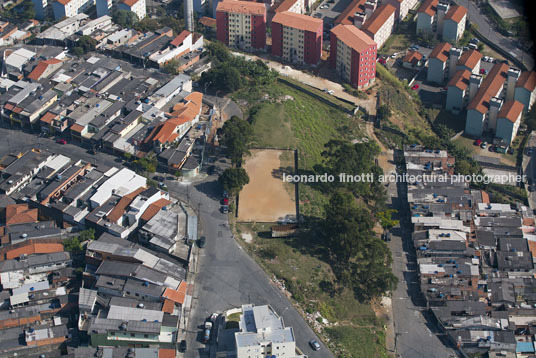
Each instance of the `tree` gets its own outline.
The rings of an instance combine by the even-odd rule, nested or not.
[[[359,207],[352,193],[345,189],[338,189],[332,195],[327,205],[325,206],[326,216],[324,224],[324,229],[328,247],[333,261],[337,265],[342,265],[342,269],[350,260],[357,255],[361,248],[361,244],[367,240],[367,238],[373,235],[372,229],[374,225],[371,215],[366,209]]]
[[[87,53],[95,50],[96,49],[97,41],[94,39],[86,35],[82,35],[78,40],[75,47],[73,47],[72,51],[74,55],[80,56]]]
[[[156,172],[157,165],[157,161],[155,157],[146,157],[144,158],[140,158],[133,161],[133,163],[136,169],[140,172],[144,171],[147,172],[152,173]]]
[[[234,115],[231,119],[225,122],[220,132],[221,136],[221,144],[225,146],[227,153],[230,157],[233,165],[241,163],[243,155],[248,153],[248,146],[254,131],[248,121],[242,120],[235,116]]]
[[[380,222],[380,224],[384,230],[385,231],[391,230],[391,229],[399,224],[399,220],[396,220],[391,217],[397,212],[395,209],[387,209],[389,210],[382,211],[377,213],[376,215],[378,219]]]
[[[117,24],[123,27],[128,28],[133,27],[133,25],[139,22],[139,20],[138,16],[134,12],[126,10],[116,10],[112,15],[112,20]]]
[[[222,63],[230,60],[231,55],[229,50],[222,42],[218,41],[213,41],[207,46],[207,50],[211,59],[216,60]]]
[[[80,47],[73,47],[72,49],[72,53],[77,56],[82,56],[84,54],[84,50]]]
[[[391,115],[391,111],[388,105],[384,104],[380,106],[379,106],[377,110],[377,115],[382,119],[389,119]]]
[[[179,73],[178,66],[179,66],[179,62],[176,60],[172,60],[168,62],[162,67],[163,71],[169,74],[175,75]]]
[[[218,179],[219,183],[222,185],[223,189],[229,191],[227,192],[235,194],[240,192],[244,185],[249,184],[249,177],[245,169],[241,168],[228,168],[222,172]]]
[[[71,237],[63,241],[64,250],[72,254],[80,254],[83,250],[83,249],[81,244],[86,241],[95,239],[95,229],[86,229],[88,230],[81,231],[78,236]]]

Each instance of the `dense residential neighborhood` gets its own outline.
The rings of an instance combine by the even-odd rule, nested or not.
[[[513,0],[219,0],[11,0],[0,3],[0,357],[234,357],[238,358],[423,357],[533,357],[536,353],[535,259],[536,255],[536,134],[534,45],[529,29],[532,5]]]

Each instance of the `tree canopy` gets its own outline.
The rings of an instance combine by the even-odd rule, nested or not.
[[[391,230],[391,229],[399,224],[399,220],[393,219],[392,217],[397,211],[394,209],[387,209],[389,210],[382,211],[377,213],[376,215],[380,223],[380,224],[384,230]]]
[[[220,138],[220,143],[226,147],[227,153],[231,159],[232,164],[235,165],[241,163],[243,155],[248,153],[248,147],[253,134],[253,130],[250,123],[235,116],[234,115],[231,119],[225,122],[220,132],[221,140]]]
[[[222,172],[218,179],[219,183],[221,184],[224,189],[231,193],[235,194],[241,191],[244,185],[249,184],[249,177],[245,169],[241,168],[228,168]]]
[[[88,230],[81,231],[78,236],[71,237],[63,241],[64,250],[73,254],[80,254],[83,250],[81,244],[86,241],[95,239],[95,229],[86,229]]]
[[[123,27],[130,28],[134,26],[134,24],[138,23],[139,21],[137,14],[131,11],[125,10],[116,10],[112,15],[112,20],[117,24]]]

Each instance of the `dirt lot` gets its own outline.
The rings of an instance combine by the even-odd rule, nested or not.
[[[251,156],[247,158],[244,167],[249,175],[250,181],[242,190],[240,194],[239,204],[238,221],[257,222],[276,222],[284,219],[289,216],[295,217],[295,205],[294,196],[289,194],[282,180],[281,164],[280,157],[284,151],[278,150],[251,150]]]

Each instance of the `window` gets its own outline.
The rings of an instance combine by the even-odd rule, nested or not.
[[[148,334],[144,334],[144,338],[148,338]]]
[[[131,337],[135,337],[135,334],[133,333],[130,334]]]
[[[115,336],[115,332],[110,332],[111,337],[112,336]]]

